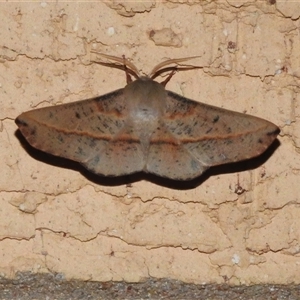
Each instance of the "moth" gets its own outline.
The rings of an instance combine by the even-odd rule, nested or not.
[[[172,59],[161,63],[154,68],[149,76],[141,76],[135,66],[126,59],[102,54],[106,59],[115,63],[102,63],[126,70],[127,83],[125,87],[98,97],[66,104],[32,110],[21,114],[15,120],[22,134],[31,146],[48,153],[79,162],[90,171],[96,174],[107,176],[120,176],[142,171],[175,180],[189,180],[199,176],[210,167],[223,164],[241,161],[255,157],[263,153],[272,143],[276,138],[280,131],[278,127],[272,123],[260,118],[201,103],[184,97],[165,89],[166,84],[178,68],[170,65],[181,62],[187,59]],[[154,81],[157,76],[166,71],[171,72],[165,81],[161,83]]]

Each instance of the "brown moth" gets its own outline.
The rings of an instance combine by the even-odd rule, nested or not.
[[[201,175],[209,167],[248,159],[259,155],[265,151],[276,138],[280,131],[278,127],[272,123],[263,119],[197,102],[186,98],[165,89],[166,84],[174,73],[177,67],[164,67],[171,64],[181,62],[187,59],[177,59],[165,61],[154,68],[149,76],[140,76],[136,67],[128,60],[106,55],[101,55],[115,64],[102,63],[126,70],[128,84],[123,88],[98,97],[66,104],[32,110],[21,114],[15,121],[23,135],[31,146],[51,154],[79,162],[90,171],[97,174],[107,176],[120,176],[141,171],[176,180],[189,180]],[[162,84],[152,80],[163,72],[173,70],[166,80]],[[137,80],[131,81],[130,75],[134,76]]]

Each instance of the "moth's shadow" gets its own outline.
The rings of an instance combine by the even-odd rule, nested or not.
[[[90,181],[100,185],[109,186],[116,186],[128,184],[128,185],[141,180],[146,180],[158,185],[173,189],[184,190],[192,189],[200,185],[210,177],[222,174],[235,173],[254,169],[265,163],[272,155],[281,143],[276,139],[270,147],[261,155],[255,158],[239,162],[222,165],[210,168],[202,175],[192,180],[184,181],[173,180],[141,172],[129,175],[116,177],[107,177],[91,173],[79,163],[70,160],[45,153],[30,146],[18,129],[16,132],[16,136],[20,141],[23,147],[32,158],[47,164],[73,170],[79,172]]]

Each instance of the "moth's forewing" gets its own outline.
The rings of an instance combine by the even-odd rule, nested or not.
[[[96,98],[50,107],[38,109],[26,112],[17,117],[16,122],[21,132],[28,142],[34,147],[45,152],[79,162],[92,172],[99,174],[110,176],[117,176],[137,172],[142,170],[144,166],[143,155],[140,143],[137,137],[132,136],[130,143],[120,137],[120,134],[126,135],[126,130],[130,131],[126,122],[127,119],[126,102],[123,96],[123,89]]]

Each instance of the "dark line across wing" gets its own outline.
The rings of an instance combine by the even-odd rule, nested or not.
[[[93,135],[87,132],[81,131],[74,131],[62,129],[57,128],[48,124],[44,124],[40,122],[37,122],[42,125],[64,134],[70,134],[80,136],[87,136],[97,140],[112,141],[125,141],[131,143],[136,143],[140,140],[136,138],[129,138],[120,136],[116,138],[109,136]],[[189,139],[185,138],[180,140],[180,144],[191,143],[197,143],[199,142],[213,139],[214,140],[224,140],[228,139],[228,140],[246,136],[249,134],[253,134],[253,130],[248,132],[242,132],[239,134],[230,134],[218,136],[208,137],[210,135],[199,138],[191,138]],[[151,139],[151,144],[169,144],[178,145],[178,143],[174,142],[174,139],[169,139],[167,138],[163,140],[161,139]],[[267,136],[277,136],[280,130],[278,128],[274,130],[266,133]],[[27,127],[29,125],[24,121],[17,119],[16,122],[19,125]],[[259,128],[257,131],[261,130]]]

